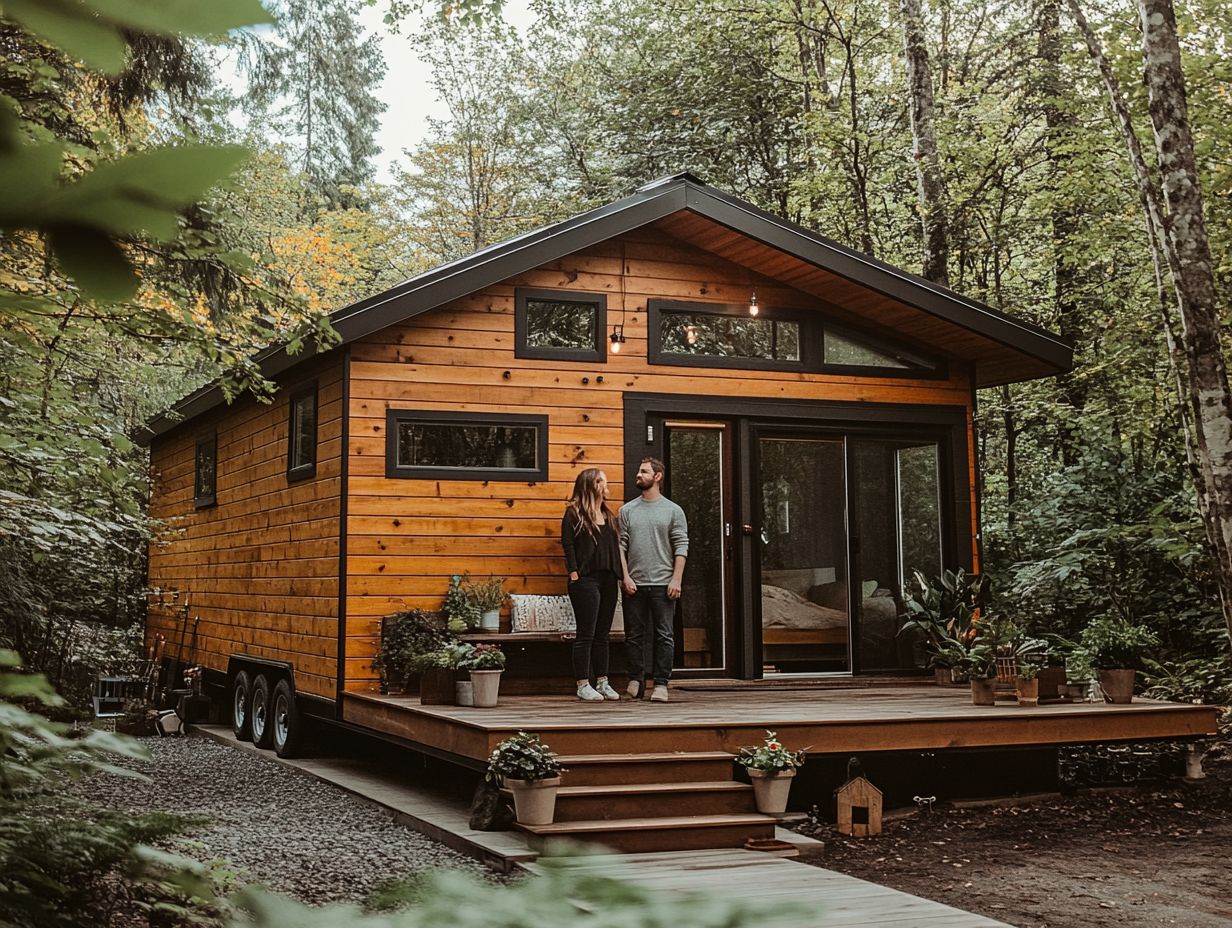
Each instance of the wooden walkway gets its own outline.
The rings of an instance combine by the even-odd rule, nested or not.
[[[708,896],[723,895],[766,906],[769,911],[785,903],[799,903],[811,914],[777,923],[784,928],[876,928],[1008,928],[1004,923],[826,869],[743,850],[707,850],[687,852],[632,854],[603,857],[569,859],[569,866],[629,881],[654,890],[696,893]]]
[[[966,689],[924,686],[828,688],[782,686],[758,690],[691,690],[681,685],[666,704],[637,701],[582,703],[571,696],[506,696],[496,708],[484,709],[450,706],[421,706],[416,697],[345,693],[343,707],[345,719],[460,758],[484,761],[498,741],[521,729],[539,732],[559,754],[582,754],[658,751],[737,751],[743,745],[759,742],[768,728],[795,744],[810,745],[818,753],[1064,744],[1200,737],[1216,732],[1216,713],[1214,708],[1137,699],[1130,705],[1076,703],[1020,708],[1011,700],[992,707],[974,707]]]

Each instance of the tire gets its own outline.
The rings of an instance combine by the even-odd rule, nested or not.
[[[232,686],[232,696],[231,707],[233,733],[237,740],[248,741],[252,739],[251,722],[252,682],[249,673],[245,670],[240,670],[235,676]]]
[[[258,747],[267,749],[272,747],[273,728],[272,724],[271,688],[268,677],[263,673],[256,677],[252,687],[251,720],[252,742]]]
[[[279,757],[289,758],[302,756],[306,735],[307,721],[298,710],[294,693],[289,680],[281,679],[275,687],[272,698],[272,711],[269,724],[274,749]]]

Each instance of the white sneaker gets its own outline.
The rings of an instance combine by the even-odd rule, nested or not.
[[[620,698],[619,694],[611,687],[607,679],[604,678],[597,681],[594,687],[595,691],[606,700],[611,700],[618,701]]]
[[[668,688],[666,684],[662,685],[656,685],[650,696],[650,701],[661,702],[669,702],[669,697]]]
[[[626,691],[630,699],[636,699],[640,698],[642,690],[642,685],[640,681],[636,680],[629,680]]]
[[[577,689],[577,696],[580,700],[587,701],[604,701],[604,696],[595,690],[589,683],[581,684]]]

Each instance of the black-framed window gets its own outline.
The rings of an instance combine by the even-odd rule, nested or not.
[[[318,403],[318,384],[314,381],[302,386],[291,394],[289,401],[287,477],[289,481],[315,477],[317,449]]]
[[[196,441],[194,473],[194,504],[196,508],[203,508],[215,505],[217,500],[216,491],[217,465],[217,439],[216,432],[199,435]]]
[[[831,373],[847,373],[878,376],[942,378],[948,376],[945,364],[885,338],[833,325],[817,314],[796,309],[764,309],[758,317],[749,316],[747,306],[663,300],[648,301],[649,362],[653,364]]]
[[[425,411],[390,409],[386,421],[386,475],[395,478],[531,481],[547,480],[548,434],[547,416]]]
[[[843,367],[859,369],[882,368],[913,372],[935,372],[939,366],[938,362],[895,344],[831,326],[824,325],[822,339],[823,347],[822,352],[823,364],[828,367]]]
[[[606,360],[606,295],[602,293],[583,293],[572,291],[519,288],[515,292],[515,356],[522,358],[601,362]]]

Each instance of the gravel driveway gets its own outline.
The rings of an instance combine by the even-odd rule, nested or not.
[[[202,861],[228,859],[241,882],[255,882],[313,904],[335,901],[361,902],[380,882],[440,867],[460,868],[479,874],[489,873],[479,863],[392,821],[389,813],[347,792],[257,754],[228,747],[205,737],[141,739],[153,755],[148,762],[124,761],[150,778],[147,782],[107,775],[95,775],[72,787],[79,796],[112,808],[137,812],[168,812],[209,817],[211,824],[189,831],[175,850]]]

